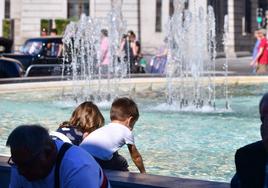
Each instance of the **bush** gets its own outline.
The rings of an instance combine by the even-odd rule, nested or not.
[[[70,20],[66,19],[55,19],[55,23],[57,31],[58,36],[59,35],[63,35],[64,31],[66,27],[70,22]]]
[[[11,39],[12,37],[11,25],[12,23],[10,19],[3,19],[3,29],[2,27],[3,31],[2,29],[3,33],[3,37]]]
[[[48,35],[49,33],[49,32],[52,26],[52,20],[50,19],[41,19],[40,32],[41,33],[44,28]]]

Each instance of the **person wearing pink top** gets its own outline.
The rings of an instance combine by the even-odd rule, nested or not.
[[[102,74],[106,74],[108,73],[109,59],[109,55],[108,51],[109,47],[108,32],[106,29],[102,29],[101,32],[101,63],[100,68],[101,66],[101,72]]]

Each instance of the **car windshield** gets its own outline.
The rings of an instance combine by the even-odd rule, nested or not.
[[[22,49],[22,53],[31,55],[35,55],[39,54],[42,48],[42,44],[43,45],[41,41],[30,41],[28,42],[24,45]]]

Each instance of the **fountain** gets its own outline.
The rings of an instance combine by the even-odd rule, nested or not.
[[[141,116],[135,127],[134,131],[136,138],[136,143],[143,156],[148,173],[161,175],[176,176],[199,179],[212,180],[228,182],[234,173],[233,157],[236,149],[248,143],[259,139],[259,129],[254,126],[258,123],[258,101],[262,93],[267,90],[267,85],[239,86],[236,78],[227,80],[228,57],[225,64],[225,76],[218,79],[225,82],[225,87],[217,88],[215,78],[215,19],[212,7],[208,7],[207,13],[201,8],[194,6],[194,11],[183,10],[184,0],[174,0],[175,13],[169,21],[167,32],[169,50],[167,76],[166,78],[131,79],[128,71],[127,62],[123,62],[122,54],[118,54],[119,42],[127,24],[123,21],[121,12],[122,0],[116,0],[111,11],[105,20],[98,19],[82,16],[79,22],[68,25],[63,40],[65,47],[65,60],[71,62],[70,66],[66,65],[71,77],[70,81],[55,82],[0,85],[0,153],[9,155],[9,150],[4,146],[8,135],[18,124],[37,123],[44,125],[51,130],[55,130],[60,123],[68,119],[77,103],[86,100],[94,100],[101,108],[107,123],[109,119],[109,106],[103,107],[99,105],[99,101],[110,100],[118,95],[125,89],[123,95],[129,95],[131,87],[137,86],[133,96],[138,104]],[[109,35],[109,56],[110,62],[107,74],[102,74],[99,67],[100,57],[100,34],[102,28],[107,28]],[[76,100],[75,104],[69,101],[65,102],[66,98],[59,100],[59,92],[66,96],[67,88],[71,88],[72,98]],[[180,110],[192,105],[196,109],[202,109],[202,113],[192,109],[185,113]],[[224,43],[228,44],[228,26],[226,21]],[[229,108],[229,91],[233,95],[232,102],[232,109]],[[216,108],[216,98],[218,106],[225,106],[229,109]],[[192,41],[200,41],[196,46],[192,46]],[[128,156],[126,149],[122,151],[123,156]],[[130,170],[135,171],[134,165],[130,163]],[[236,84],[231,90],[227,86],[231,84]],[[205,106],[213,107],[208,110],[204,109]],[[158,107],[164,103],[166,108]],[[218,93],[224,93],[217,98]]]
[[[215,74],[216,40],[215,39],[215,18],[213,9],[210,5],[206,14],[203,7],[196,7],[196,1],[193,1],[193,11],[184,10],[184,4],[187,0],[174,0],[174,13],[168,23],[168,30],[167,34],[169,51],[167,73],[167,103],[177,105],[181,108],[192,105],[196,108],[201,108],[205,105],[212,106],[215,110],[216,106],[216,99],[215,80],[214,82]]]
[[[215,33],[215,18],[213,8],[209,6],[207,12],[201,7],[196,7],[196,1],[194,1],[192,11],[184,9],[184,4],[187,0],[174,0],[174,13],[168,22],[167,33],[167,44],[169,52],[166,74],[167,81],[166,94],[166,104],[176,106],[181,109],[187,108],[200,109],[205,106],[209,106],[216,110],[215,67],[216,48]],[[81,101],[89,99],[98,102],[105,100],[109,101],[120,94],[120,90],[119,83],[125,78],[130,78],[129,69],[129,60],[124,59],[124,54],[120,52],[120,42],[126,27],[126,23],[123,19],[121,11],[123,0],[112,0],[112,8],[105,20],[94,19],[83,15],[78,23],[71,23],[66,30],[63,39],[65,46],[65,60],[71,62],[71,73],[74,86],[73,98],[77,101]],[[101,52],[100,47],[100,32],[102,28],[107,28],[109,35],[109,60],[108,71],[106,75],[102,74],[100,63]],[[225,80],[226,108],[228,108],[227,82]],[[81,92],[81,85],[77,84],[80,79],[87,85],[82,87]],[[226,75],[228,71],[228,65],[224,67]],[[228,34],[226,29],[225,36]],[[93,91],[95,86],[96,92]],[[129,88],[128,93],[132,90]],[[224,39],[226,44],[227,39]]]
[[[226,101],[225,104],[226,109],[230,108],[229,107],[228,94],[228,47],[229,37],[228,33],[229,29],[227,28],[229,28],[228,15],[225,15],[224,20],[224,31],[223,40],[224,48],[226,56],[224,66],[223,68],[224,70],[225,81],[224,86],[224,92]]]
[[[128,77],[128,63],[124,61],[124,54],[120,52],[120,42],[126,27],[126,23],[123,19],[121,9],[123,1],[121,0],[112,0],[112,4],[111,10],[108,14],[106,19],[101,19],[93,18],[82,15],[78,23],[71,22],[67,27],[63,36],[64,50],[64,61],[70,63],[68,74],[71,75],[73,82],[73,98],[77,101],[90,100],[97,101],[110,100],[118,95],[119,86],[118,85],[121,79]],[[109,59],[108,70],[107,72],[102,71],[101,60],[101,30],[105,28],[108,30],[108,36],[109,46],[108,55]],[[84,84],[82,87],[76,82],[81,80]],[[92,83],[97,79],[97,86]],[[95,86],[96,91],[93,90]]]

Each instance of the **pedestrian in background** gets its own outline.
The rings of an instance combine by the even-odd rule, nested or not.
[[[153,73],[164,74],[166,70],[166,66],[168,53],[167,38],[164,39],[164,44],[159,47],[157,51],[155,56],[153,56],[150,62],[150,73]]]
[[[46,28],[42,28],[41,35],[42,37],[47,36],[47,32]]]
[[[101,32],[101,42],[100,46],[101,50],[101,66],[100,64],[101,72],[102,74],[106,74],[108,73],[109,59],[109,47],[108,30],[106,29],[102,29]]]
[[[252,66],[256,66],[256,73],[259,74],[266,74],[268,71],[268,47],[267,40],[265,36],[266,32],[264,29],[261,29],[257,32],[260,39],[260,43],[258,47],[258,52],[255,58],[250,64]]]
[[[50,32],[50,36],[57,36],[57,29],[56,28],[52,28]]]
[[[130,73],[143,73],[145,72],[143,68],[141,67],[140,66],[139,62],[142,58],[141,47],[140,42],[136,40],[136,36],[134,32],[131,30],[129,30],[127,34],[123,36],[120,47],[120,52],[121,50],[124,54],[124,61],[129,63],[129,68]]]
[[[256,40],[253,50],[252,54],[252,58],[253,60],[256,59],[256,58],[258,54],[258,50],[260,43],[261,40],[259,34],[258,35],[258,30],[255,30],[254,35],[254,36],[256,39]],[[253,72],[255,75],[256,71],[256,66],[253,66]]]

